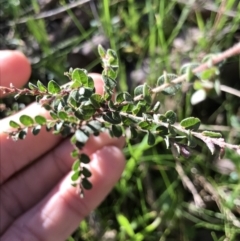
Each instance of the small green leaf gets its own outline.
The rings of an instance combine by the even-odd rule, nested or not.
[[[108,112],[105,114],[103,114],[103,119],[111,124],[120,124],[121,122],[121,118],[119,114],[116,113],[118,112],[112,113],[114,112]]]
[[[39,80],[37,82],[38,89],[42,92],[46,92],[47,90],[46,86],[44,86],[42,82]]]
[[[116,81],[113,79],[107,76],[103,75],[102,78],[103,76],[104,85],[105,83],[105,88],[110,89],[108,90],[113,90],[116,86]]]
[[[25,126],[32,126],[34,124],[34,120],[29,116],[25,115],[22,115],[19,119],[21,123]]]
[[[186,129],[194,130],[194,131],[198,130],[199,127],[201,123],[200,119],[194,117],[190,117],[188,118],[187,118],[181,121],[180,124],[180,125]]]
[[[215,67],[211,67],[213,68],[208,68],[210,69],[204,70],[201,74],[201,79],[204,80],[209,80],[215,77],[217,73],[217,68]]]
[[[159,77],[157,81],[157,85],[160,86],[166,83],[170,84],[170,86],[165,88],[162,92],[163,94],[168,95],[175,95],[178,90],[180,89],[181,85],[182,84],[175,84],[170,82],[178,77],[178,76],[174,74],[164,73],[163,75]]]
[[[143,95],[144,99],[147,103],[151,104],[151,99],[150,88],[146,83],[144,84],[143,85]]]
[[[131,95],[127,92],[122,92],[118,94],[116,98],[116,102],[118,103],[122,103],[124,101],[128,102],[132,102],[133,100]]]
[[[64,111],[59,111],[58,113],[58,117],[62,120],[64,120],[68,119],[68,114]]]
[[[134,90],[134,97],[138,96],[143,94],[143,85],[141,85],[137,86]]]
[[[17,123],[16,122],[11,120],[9,123],[9,125],[13,128],[21,128],[21,126]]]
[[[107,52],[106,56],[107,55],[108,62],[111,67],[116,68],[118,67],[118,59],[117,55],[115,51],[111,49],[108,49]]]
[[[156,129],[156,131],[160,134],[158,135],[164,136],[168,134],[168,128],[167,128],[164,126],[158,126]]]
[[[28,84],[29,89],[35,90],[39,88],[38,87],[30,82]]]
[[[101,58],[104,58],[106,54],[106,52],[104,48],[103,49],[102,45],[99,44],[98,47],[98,52]]]
[[[174,111],[170,110],[165,113],[165,117],[167,118],[167,122],[171,124],[174,124],[176,121],[176,113]]]
[[[81,174],[81,173],[78,169],[76,172],[75,171],[71,177],[72,182],[73,181],[77,181],[79,178]]]
[[[185,64],[181,67],[180,72],[181,75],[185,74],[187,75],[186,79],[188,82],[192,82],[196,80],[197,79],[198,79],[199,74],[197,74],[195,75],[192,70],[198,67],[199,65],[199,63],[187,63]]]
[[[147,139],[148,145],[154,145],[155,143],[155,137],[149,130],[148,133]]]
[[[82,153],[79,158],[82,163],[87,164],[91,161],[90,160],[89,156],[83,153]]]
[[[100,108],[100,106],[102,102],[102,96],[98,94],[92,94],[90,98],[90,101],[95,108]]]
[[[207,131],[203,131],[202,133],[205,137],[206,136],[214,138],[221,138],[222,136],[222,134],[218,132]]]
[[[41,129],[41,125],[36,125],[38,126],[33,127],[32,131],[33,135],[35,135],[39,134],[39,133]]]
[[[54,111],[50,111],[49,113],[51,117],[55,120],[59,119],[58,118],[58,116]]]
[[[138,123],[138,126],[142,129],[148,130],[149,129],[153,126],[152,125],[150,122],[146,121],[142,121]]]
[[[87,71],[84,69],[77,68],[73,70],[72,75],[72,80],[73,80],[75,85],[74,86],[74,87],[78,87],[82,86],[87,87],[93,89],[94,87],[94,83],[93,79],[89,76],[87,75]]]
[[[82,168],[82,173],[84,177],[88,178],[91,177],[92,173],[85,167]]]
[[[82,183],[81,183],[84,189],[89,190],[92,188],[92,184],[91,183],[87,178],[83,178],[82,181]]]
[[[35,117],[35,122],[40,125],[45,125],[47,121],[45,117],[38,115],[36,116]]]
[[[71,152],[71,157],[73,158],[77,158],[79,154],[79,151],[75,149]]]
[[[152,110],[155,114],[159,109],[160,109],[161,105],[160,101],[157,101],[154,106]]]
[[[122,130],[121,126],[112,125],[112,132],[114,136],[120,138],[118,137],[122,136]]]
[[[76,160],[75,160],[72,166],[72,170],[74,171],[78,171],[80,166],[80,160],[78,159]]]
[[[60,86],[53,80],[52,80],[48,82],[48,92],[51,94],[58,94],[61,90]]]

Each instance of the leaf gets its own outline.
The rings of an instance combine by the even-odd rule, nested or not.
[[[134,97],[138,96],[143,94],[143,85],[141,85],[137,86],[134,90]]]
[[[176,113],[174,111],[170,110],[165,113],[165,117],[167,118],[167,122],[171,124],[174,124],[176,121]]]
[[[22,140],[26,138],[27,132],[27,128],[25,128],[18,133],[18,138]]]
[[[154,145],[155,143],[155,137],[149,130],[148,133],[147,139],[148,145]]]
[[[206,140],[201,139],[204,141],[211,153],[213,155],[215,151],[215,146],[211,139],[209,138],[205,139]]]
[[[89,156],[83,153],[82,153],[79,158],[81,162],[82,163],[87,164],[91,161],[90,160]]]
[[[76,171],[75,171],[71,177],[72,182],[73,181],[77,181],[79,178],[81,174],[82,173],[78,170]]]
[[[79,151],[75,149],[71,152],[71,157],[73,158],[77,158],[79,154]]]
[[[39,80],[37,82],[38,89],[42,92],[46,92],[47,90],[46,86],[44,86],[42,82]]]
[[[211,67],[213,68],[209,68],[205,70],[202,72],[201,73],[201,79],[204,80],[210,80],[215,77],[217,72],[217,68],[215,67]]]
[[[38,115],[36,117],[35,115],[35,119],[34,117],[36,123],[40,125],[45,125],[47,121],[45,117]]]
[[[102,96],[98,94],[92,94],[90,98],[90,101],[95,108],[100,108],[100,106],[102,102]]]
[[[115,117],[112,112],[108,112],[105,114],[103,114],[103,119],[111,124],[120,124],[121,122],[121,118],[116,118],[116,114]]]
[[[168,133],[168,128],[167,128],[164,126],[158,126],[156,129],[156,130],[159,134],[161,136],[167,135]]]
[[[147,108],[148,105],[147,105],[146,101],[138,101],[137,105],[133,108],[132,113],[138,116],[140,116],[144,113],[146,112]]]
[[[58,116],[54,111],[50,111],[49,113],[51,117],[55,120],[59,119],[58,118]]]
[[[64,120],[68,119],[68,114],[64,111],[59,111],[58,113],[58,117],[62,120]]]
[[[214,138],[221,138],[222,136],[222,134],[218,132],[207,131],[203,131],[202,133],[205,137],[206,136]]]
[[[87,178],[83,178],[81,183],[84,189],[89,190],[92,188],[92,184],[91,183]]]
[[[132,102],[133,100],[131,95],[127,92],[122,92],[118,94],[116,98],[116,102],[118,103],[122,103],[124,101],[128,102]]]
[[[70,96],[68,99],[68,102],[72,107],[77,108],[78,107],[78,103],[77,102],[74,98]]]
[[[28,84],[29,89],[35,90],[39,88],[38,87],[30,82]]]
[[[87,86],[88,88],[87,82],[88,84],[88,80],[87,71],[83,69],[77,68],[75,69],[74,69],[71,76],[73,81],[75,82],[75,81],[81,85],[79,86]]]
[[[159,109],[160,109],[161,105],[160,101],[157,101],[154,106],[152,110],[155,114]]]
[[[187,63],[185,64],[181,67],[180,72],[181,75],[185,74],[187,75],[186,79],[188,82],[192,82],[198,78],[199,77],[196,77],[200,75],[198,74],[195,75],[192,70],[198,67],[199,65],[199,63]]]
[[[80,160],[78,159],[76,160],[75,160],[72,166],[72,170],[74,171],[78,171],[80,166]]]
[[[157,82],[157,86],[160,86],[166,83],[170,84],[170,86],[165,88],[162,92],[163,94],[168,95],[175,95],[177,91],[181,88],[181,84],[180,83],[176,84],[170,82],[178,77],[178,76],[174,74],[168,73],[165,72],[163,75],[158,78]]]
[[[116,86],[116,81],[109,77],[105,75],[102,76],[102,77],[106,88],[110,90],[113,90]]]
[[[17,123],[16,122],[11,120],[9,123],[9,125],[13,128],[21,128],[21,126]]]
[[[151,99],[150,88],[146,83],[144,84],[143,85],[143,97],[146,102],[150,104],[151,104]]]
[[[85,144],[89,138],[89,136],[87,134],[80,130],[77,130],[75,133],[76,140],[81,143],[84,143]]]
[[[51,94],[58,94],[61,90],[60,86],[53,80],[52,80],[48,82],[48,92]]]
[[[148,121],[142,121],[138,123],[138,125],[141,129],[148,130],[152,128],[153,127],[152,123],[151,123]]]
[[[93,115],[95,112],[95,108],[90,104],[86,103],[85,105],[82,105],[79,109],[82,115],[82,118],[80,119],[86,120],[90,119]]]
[[[204,89],[200,89],[195,92],[193,94],[191,98],[191,104],[194,105],[195,105],[205,100],[207,96],[207,94],[205,90]]]
[[[26,115],[22,115],[19,119],[20,121],[23,125],[29,127],[27,126],[32,126],[34,123],[34,121],[30,116]]]
[[[180,155],[180,146],[176,143],[171,143],[171,150],[172,152],[174,157],[179,157]]]
[[[106,53],[105,49],[102,47],[103,46],[99,44],[98,47],[98,52],[101,58],[105,57]]]
[[[40,134],[39,133],[41,129],[41,125],[36,125],[38,126],[33,127],[32,132],[33,136],[34,135]]]
[[[119,138],[120,136],[121,138],[123,131],[122,133],[122,129],[121,126],[112,125],[112,129],[111,129],[114,136]]]
[[[118,67],[118,58],[116,53],[117,52],[111,49],[108,49],[107,52],[107,56],[108,62],[110,66],[115,68]]]
[[[82,168],[82,173],[84,177],[88,178],[91,177],[92,173],[85,167]]]
[[[199,127],[201,123],[200,119],[193,117],[189,117],[185,119],[180,122],[180,125],[186,129],[190,129],[195,131],[198,130]]]

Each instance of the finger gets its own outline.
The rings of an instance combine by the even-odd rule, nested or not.
[[[81,199],[76,192],[75,188],[71,187],[70,182],[70,175],[67,175],[60,183],[45,199],[32,209],[14,222],[14,223],[5,233],[2,237],[2,241],[6,241],[10,240],[14,241],[23,240],[59,240],[57,241],[65,240],[77,227],[80,221],[95,208],[96,208],[109,192],[120,177],[125,165],[124,157],[121,151],[117,147],[108,146],[96,152],[93,156],[90,165],[90,169],[92,173],[91,181],[93,185],[92,189],[88,191],[85,191],[85,198]]]
[[[18,51],[14,51],[4,50],[5,51],[0,51],[0,86],[5,86],[9,87],[9,86],[11,82],[14,86],[19,87],[23,86],[27,81],[30,76],[31,73],[31,69],[30,64],[28,60],[22,53]],[[1,98],[1,94],[0,92],[0,96]]]
[[[3,233],[6,228],[23,213],[42,199],[71,169],[72,164],[74,160],[71,158],[70,153],[73,148],[68,138],[50,152],[34,163],[33,164],[16,175],[11,179],[2,185],[0,193],[2,198],[1,199],[0,213],[5,217],[0,224],[0,234]],[[93,153],[105,146],[113,145],[122,148],[124,144],[124,139],[111,138],[105,133],[103,133],[97,137],[93,136],[91,137],[82,151],[83,152],[90,156]],[[22,190],[19,192],[15,190]]]
[[[12,120],[18,122],[21,115],[28,115],[34,117],[39,114],[48,117],[48,112],[43,109],[36,103],[29,106],[23,110],[14,115],[4,119],[0,121],[0,155],[2,162],[0,163],[0,167],[3,173],[0,177],[0,183],[2,183],[8,179],[11,175],[27,165],[40,156],[54,147],[62,138],[47,132],[44,127],[37,136],[33,136],[30,132],[27,136],[26,139],[21,141],[15,142],[10,139],[7,139],[8,135],[4,132],[9,129],[9,121]],[[103,90],[103,83],[100,74],[92,74],[96,87],[97,93],[102,94]]]

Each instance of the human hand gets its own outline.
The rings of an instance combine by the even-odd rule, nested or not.
[[[1,187],[0,194],[1,201],[0,210],[0,236],[2,241],[16,241],[20,240],[31,241],[39,240],[50,241],[58,241],[65,240],[77,227],[81,220],[100,204],[120,177],[125,165],[124,156],[120,150],[124,144],[124,139],[110,138],[105,132],[97,137],[91,136],[83,150],[87,154],[91,157],[91,161],[89,165],[89,169],[92,173],[90,180],[93,185],[92,189],[85,192],[85,196],[82,200],[76,192],[76,189],[71,186],[70,172],[73,161],[70,155],[72,148],[69,139],[64,139],[42,130],[37,136],[32,136],[32,134],[28,134],[25,140],[16,142],[8,139],[5,133],[9,128],[9,121],[14,120],[18,122],[21,115],[26,114],[33,117],[40,114],[47,116],[47,114],[38,104],[33,103],[22,111],[0,121],[0,183]],[[20,87],[26,82],[30,75],[30,66],[28,61],[25,56],[18,52],[12,51],[0,51],[0,85],[8,87],[11,82],[15,87]],[[92,76],[95,82],[96,92],[102,93],[102,82],[99,75],[93,74]]]

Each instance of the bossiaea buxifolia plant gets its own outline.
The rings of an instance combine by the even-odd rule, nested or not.
[[[206,144],[212,154],[219,152],[226,147],[233,149],[240,153],[239,146],[226,143],[221,137],[220,133],[209,131],[197,132],[201,123],[199,119],[194,117],[187,118],[176,124],[177,116],[174,111],[168,110],[165,114],[160,111],[161,104],[157,99],[157,95],[161,94],[168,95],[174,95],[181,87],[182,81],[192,81],[199,84],[203,90],[207,83],[211,83],[216,92],[219,91],[217,83],[218,68],[214,66],[224,59],[224,52],[221,57],[215,58],[211,56],[205,59],[202,64],[191,63],[183,66],[180,72],[180,76],[164,72],[158,79],[154,88],[150,87],[147,83],[137,86],[132,94],[128,92],[113,93],[117,84],[116,80],[118,71],[118,58],[116,52],[110,49],[105,51],[102,46],[98,46],[98,51],[101,58],[103,67],[102,78],[104,85],[104,92],[102,96],[95,92],[94,81],[88,74],[86,70],[78,68],[72,69],[65,74],[71,80],[68,84],[61,87],[52,79],[46,87],[38,80],[36,85],[29,83],[29,89],[19,89],[13,86],[0,88],[4,93],[16,93],[16,97],[23,95],[31,95],[36,96],[36,101],[50,113],[51,119],[47,119],[43,116],[38,115],[33,118],[26,115],[21,116],[18,123],[10,121],[10,126],[15,129],[8,132],[8,134],[13,140],[24,139],[30,129],[33,135],[37,135],[42,128],[64,137],[71,136],[71,141],[73,148],[71,155],[75,160],[72,166],[73,173],[71,177],[72,181],[72,185],[76,186],[80,196],[84,196],[84,190],[91,189],[92,185],[89,179],[91,173],[88,169],[86,164],[90,162],[90,158],[85,154],[80,151],[88,140],[90,135],[99,135],[99,133],[107,130],[114,137],[119,137],[125,134],[128,129],[132,138],[136,138],[140,132],[147,134],[148,145],[154,145],[157,136],[161,136],[165,141],[167,148],[171,148],[173,154],[177,157],[181,155],[187,158],[191,155],[191,149],[196,147],[199,142]],[[237,54],[235,49],[232,54]],[[237,47],[239,52],[240,46]]]

